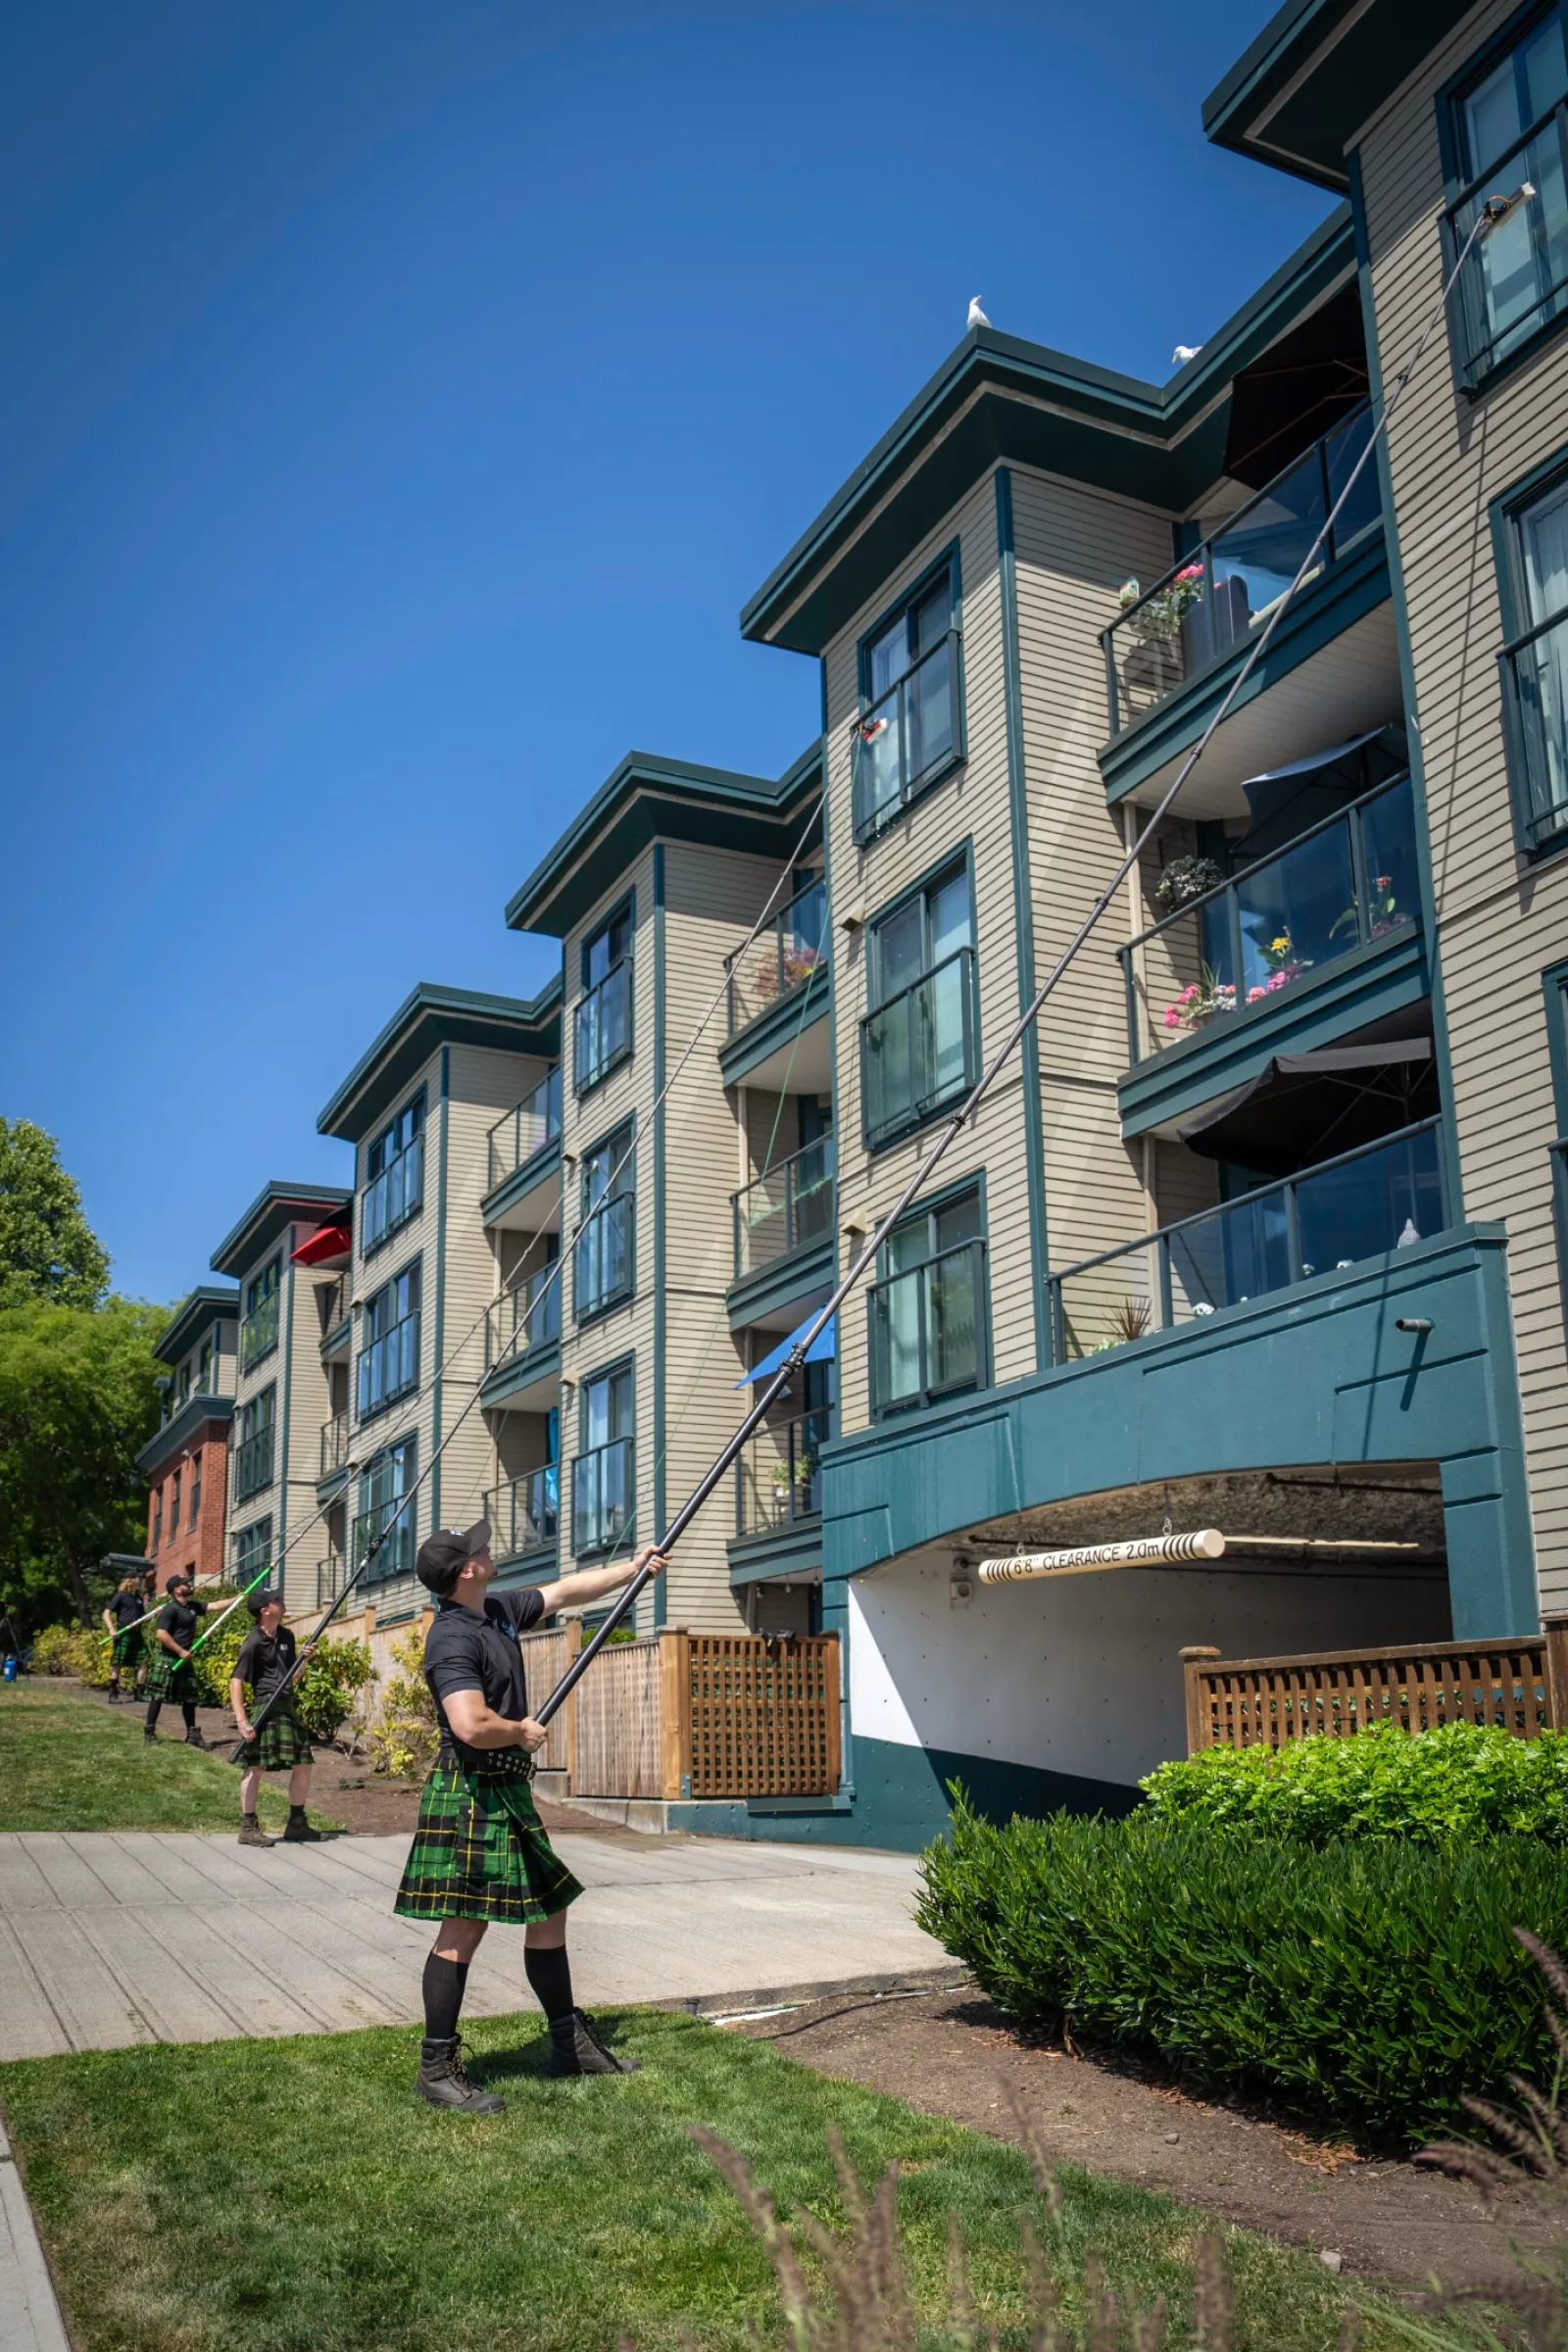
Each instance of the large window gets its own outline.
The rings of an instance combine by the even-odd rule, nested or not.
[[[212,1340],[204,1341],[200,1353],[197,1387],[200,1394],[212,1394],[213,1366],[214,1349]]]
[[[366,1304],[362,1316],[362,1348],[358,1359],[357,1392],[359,1417],[364,1421],[418,1386],[420,1265],[416,1258],[374,1293]]]
[[[882,1251],[882,1278],[870,1294],[871,1405],[876,1417],[906,1409],[955,1392],[984,1386],[988,1378],[986,1262],[981,1193],[976,1185],[914,1214],[895,1228]]]
[[[1451,251],[1461,248],[1488,197],[1510,194],[1527,180],[1536,192],[1474,246],[1459,288],[1460,364],[1469,382],[1476,385],[1568,309],[1568,189],[1563,162],[1568,149],[1568,66],[1561,7],[1540,12],[1503,49],[1491,51],[1450,97],[1449,140],[1456,187],[1447,218]]]
[[[1501,597],[1507,640],[1502,659],[1510,709],[1510,753],[1518,829],[1523,846],[1534,853],[1568,838],[1568,463],[1522,496],[1504,502]]]
[[[238,1502],[270,1486],[273,1480],[276,1389],[274,1383],[241,1407],[235,1464],[234,1494]]]
[[[367,1562],[373,1546],[380,1544],[367,1576],[370,1583],[412,1573],[416,1550],[415,1488],[416,1480],[417,1439],[412,1434],[382,1448],[367,1463],[361,1477],[360,1505],[353,1532],[353,1559],[356,1572]]]
[[[924,790],[937,783],[961,756],[961,700],[956,561],[949,558],[862,644],[860,651],[860,712],[853,731],[853,821],[857,839],[865,840],[879,831]]]
[[[956,1100],[975,1081],[978,1052],[970,882],[966,862],[960,860],[909,895],[872,925],[869,947],[869,982],[872,1009],[861,1023],[863,1114],[867,1142],[874,1147],[895,1140]]]
[[[188,1401],[192,1392],[192,1368],[188,1359],[179,1369],[177,1388],[178,1402],[181,1407]]]
[[[242,1586],[248,1585],[265,1573],[271,1564],[272,1518],[269,1513],[235,1534],[232,1540],[232,1580]]]
[[[170,1511],[171,1541],[177,1539],[180,1522],[182,1476],[180,1469],[176,1468],[172,1474]]]
[[[632,1045],[632,942],[634,915],[632,901],[626,900],[583,944],[581,963],[582,991],[575,1013],[573,1078],[577,1094],[588,1091],[630,1055]]]
[[[161,1485],[154,1493],[150,1542],[150,1551],[155,1554],[161,1546],[164,1515],[164,1493]]]
[[[421,1091],[371,1143],[367,1153],[367,1185],[361,1200],[360,1222],[362,1254],[368,1255],[420,1209],[422,1198],[424,1099]]]
[[[572,1466],[572,1548],[577,1554],[607,1549],[630,1536],[635,1512],[635,1401],[634,1367],[626,1362],[583,1383],[579,1395],[580,1451]]]
[[[580,1223],[574,1249],[574,1312],[579,1323],[630,1298],[634,1291],[635,1159],[632,1123],[627,1122],[582,1158],[580,1174]]]
[[[203,1466],[203,1449],[197,1449],[192,1453],[189,1512],[189,1529],[195,1529],[201,1509]]]
[[[276,1347],[278,1339],[281,1256],[274,1258],[245,1285],[245,1313],[241,1328],[240,1359],[242,1370],[249,1371]]]

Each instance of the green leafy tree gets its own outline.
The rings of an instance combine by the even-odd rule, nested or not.
[[[71,1607],[84,1626],[92,1620],[94,1594],[89,1579],[105,1552],[143,1550],[146,1491],[134,1468],[134,1456],[158,1427],[160,1409],[153,1343],[168,1321],[168,1309],[112,1296],[96,1307],[57,1304],[43,1298],[0,1308],[0,1605],[19,1622],[35,1627]]]
[[[0,1120],[0,1309],[36,1298],[64,1305],[93,1307],[101,1300],[107,1286],[110,1261],[83,1214],[77,1185],[61,1165],[57,1141],[29,1119]]]

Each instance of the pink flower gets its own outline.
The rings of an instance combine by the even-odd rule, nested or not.
[[[1167,1008],[1164,1017],[1164,1025],[1170,1028],[1175,1028],[1181,1025],[1181,1013],[1178,1004],[1173,1004]]]
[[[1202,566],[1200,563],[1195,563],[1184,567],[1175,575],[1178,583],[1189,583],[1202,579]]]

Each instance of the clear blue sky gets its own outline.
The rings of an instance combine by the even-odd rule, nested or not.
[[[0,1109],[55,1131],[125,1291],[172,1300],[204,1276],[211,1250],[268,1177],[343,1177],[348,1153],[314,1132],[318,1106],[416,980],[529,993],[555,968],[556,947],[504,929],[507,895],[629,746],[777,773],[816,730],[815,666],[739,640],[739,606],[959,337],[973,292],[1001,328],[1158,378],[1177,340],[1200,343],[1325,214],[1322,194],[1204,145],[1200,100],[1259,27],[1269,0],[796,7],[535,6],[487,0],[12,0],[0,23]]]

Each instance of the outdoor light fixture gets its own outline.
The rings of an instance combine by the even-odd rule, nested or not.
[[[1433,1329],[1430,1319],[1419,1317],[1398,1317],[1396,1323],[1396,1328],[1402,1332],[1418,1335],[1425,1335]]]

